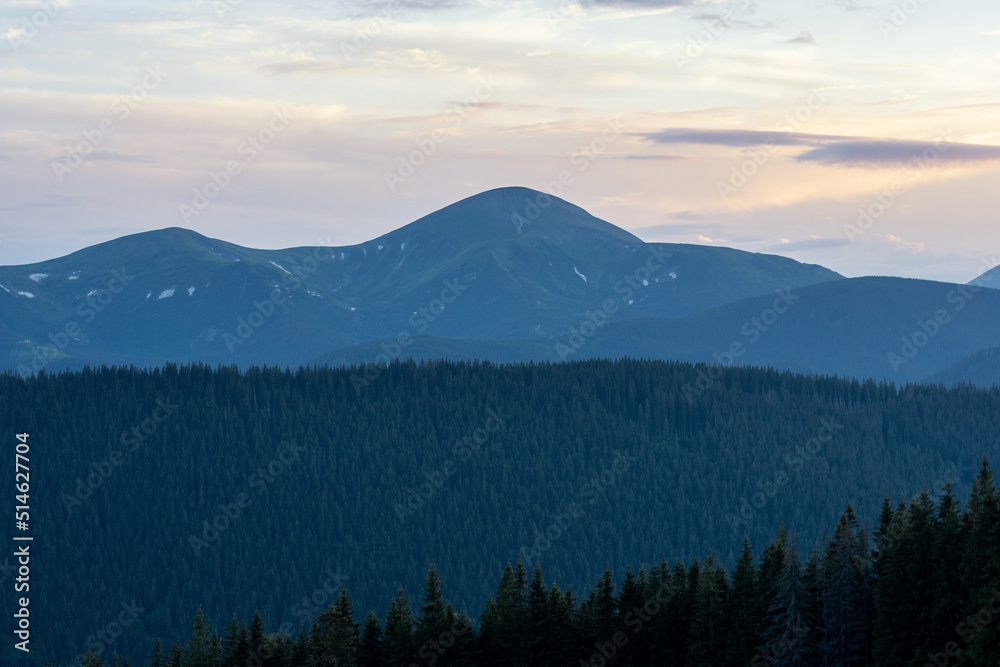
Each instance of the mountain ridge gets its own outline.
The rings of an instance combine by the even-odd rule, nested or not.
[[[611,298],[622,304],[621,317],[678,317],[775,290],[843,278],[837,272],[782,257],[694,245],[648,243],[562,199],[523,188],[500,188],[469,197],[372,240],[348,246],[303,246],[278,250],[247,248],[177,227],[124,236],[45,262],[0,268],[0,366],[25,372],[112,363],[146,366],[197,361],[240,365],[300,365],[331,351],[403,333],[444,338],[548,341]],[[131,277],[118,291],[109,289],[115,271]]]

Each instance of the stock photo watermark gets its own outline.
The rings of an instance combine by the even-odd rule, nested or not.
[[[274,141],[276,137],[287,129],[295,117],[285,108],[274,111],[268,122],[256,132],[249,135],[236,147],[236,152],[242,159],[228,160],[222,169],[215,171],[209,171],[209,176],[202,186],[194,188],[190,204],[180,203],[178,207],[180,216],[185,223],[189,223],[191,218],[199,215],[230,186],[236,176],[242,174],[245,167],[249,165]]]
[[[952,144],[949,139],[938,137],[931,146],[923,150],[921,154],[914,157],[907,161],[903,176],[893,181],[888,188],[875,194],[871,202],[858,206],[858,214],[855,224],[845,223],[843,228],[846,238],[853,243],[857,238],[863,235],[881,219],[891,207],[921,179],[927,171],[935,165],[942,154],[948,151]]]
[[[59,183],[63,182],[64,177],[86,162],[86,157],[96,152],[108,138],[117,131],[118,127],[111,116],[102,118],[93,128],[82,130],[83,140],[72,146],[66,146],[64,150],[65,154],[52,161],[51,167]],[[111,105],[111,112],[121,121],[127,120],[133,111],[156,90],[167,76],[158,63],[145,67],[145,77],[127,94],[115,98]]]
[[[396,159],[397,167],[392,171],[384,171],[384,178],[390,192],[395,192],[397,187],[415,174],[437,151],[440,146],[447,142],[451,135],[445,129],[436,128],[428,136],[414,139],[415,149],[400,155]],[[481,104],[489,99],[495,91],[497,85],[492,77],[481,77],[474,93],[444,113],[443,120],[451,125],[452,130],[461,127],[464,123]]]
[[[829,103],[831,98],[827,96],[824,88],[816,88],[811,90],[804,103],[778,121],[774,130],[783,134],[778,138],[772,138],[754,147],[740,164],[732,166],[728,181],[717,180],[716,188],[722,200],[725,201],[742,188],[769,162],[775,150],[786,142],[807,123],[811,120],[814,114]]]

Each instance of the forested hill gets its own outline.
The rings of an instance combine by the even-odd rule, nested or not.
[[[319,610],[309,597],[314,591],[348,585],[357,608],[385,614],[387,602],[400,586],[415,596],[429,562],[437,562],[456,608],[477,619],[503,565],[523,553],[529,570],[540,560],[551,580],[581,591],[597,580],[606,565],[677,557],[687,562],[713,552],[717,562],[733,567],[745,535],[759,552],[784,522],[804,550],[832,531],[850,501],[861,520],[877,519],[882,496],[913,498],[927,484],[935,495],[949,477],[963,498],[984,453],[995,459],[1000,445],[1000,390],[883,385],[754,369],[636,361],[596,361],[554,365],[435,364],[292,371],[168,366],[160,370],[109,369],[28,378],[0,375],[0,401],[11,432],[30,432],[37,578],[32,579],[32,611],[39,655],[64,663],[94,646],[142,657],[155,637],[177,637],[188,630],[192,611],[201,606],[214,627],[258,609],[270,627],[304,623]],[[129,608],[135,617],[111,643],[96,638]],[[13,480],[13,457],[1,457],[0,475]]]
[[[418,599],[411,603],[402,589],[392,599],[383,622],[372,610],[360,622],[346,585],[296,634],[290,623],[271,633],[258,612],[248,624],[234,615],[222,630],[211,626],[202,609],[195,613],[189,633],[165,647],[158,639],[147,660],[130,663],[112,654],[110,666],[189,667],[510,667],[659,667],[679,664],[688,667],[859,667],[992,666],[1000,665],[1000,504],[992,474],[985,460],[963,510],[948,486],[937,504],[927,492],[894,508],[886,497],[874,531],[862,526],[848,505],[830,539],[803,555],[783,526],[758,558],[746,541],[731,572],[710,555],[687,565],[663,559],[649,568],[628,569],[617,579],[609,566],[591,588],[578,594],[548,582],[538,562],[530,573],[522,561],[506,566],[477,628],[447,600],[447,586],[431,564]],[[84,656],[84,667],[104,667],[107,663],[92,652]]]

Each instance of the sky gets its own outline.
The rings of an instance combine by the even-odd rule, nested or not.
[[[237,0],[146,2],[90,0],[0,0],[0,264],[24,264],[48,259],[127,234],[177,226],[253,248],[354,244],[374,238],[466,197],[495,187],[519,185],[551,192],[648,241],[727,246],[825,265],[847,276],[888,275],[965,282],[986,271],[1000,247],[1000,5],[986,1],[776,0],[717,2],[693,0],[400,0],[332,3]]]

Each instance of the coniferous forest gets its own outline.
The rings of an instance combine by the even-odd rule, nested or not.
[[[258,613],[247,623],[234,615],[221,631],[209,624],[202,609],[195,613],[188,637],[166,649],[158,640],[147,659],[133,664],[161,667],[322,666],[397,667],[419,665],[463,666],[678,665],[706,666],[820,665],[841,666],[1000,665],[1000,503],[991,469],[984,462],[963,510],[948,484],[938,504],[925,491],[910,503],[895,507],[885,498],[877,527],[869,535],[849,505],[829,539],[803,557],[783,526],[757,558],[746,540],[732,573],[709,556],[688,564],[663,560],[649,568],[628,569],[619,582],[608,568],[590,589],[579,594],[548,582],[539,563],[530,572],[522,561],[506,566],[476,628],[448,601],[440,575],[432,564],[417,601],[411,604],[402,588],[392,599],[383,620],[370,610],[360,621],[346,586],[331,604],[296,632],[266,627]],[[85,667],[133,665],[114,654],[108,664],[88,652]]]
[[[1000,391],[867,382],[758,369],[624,360],[557,364],[411,363],[336,369],[212,368],[200,365],[155,369],[105,368],[27,378],[0,375],[0,394],[13,431],[32,434],[34,659],[53,663],[135,665],[531,665],[926,664],[929,654],[953,664],[989,664],[996,650],[991,596],[998,579],[998,502],[984,457],[995,460],[1000,440]],[[1,472],[13,479],[13,461],[2,459]],[[6,559],[1,575],[10,583],[12,559]]]

